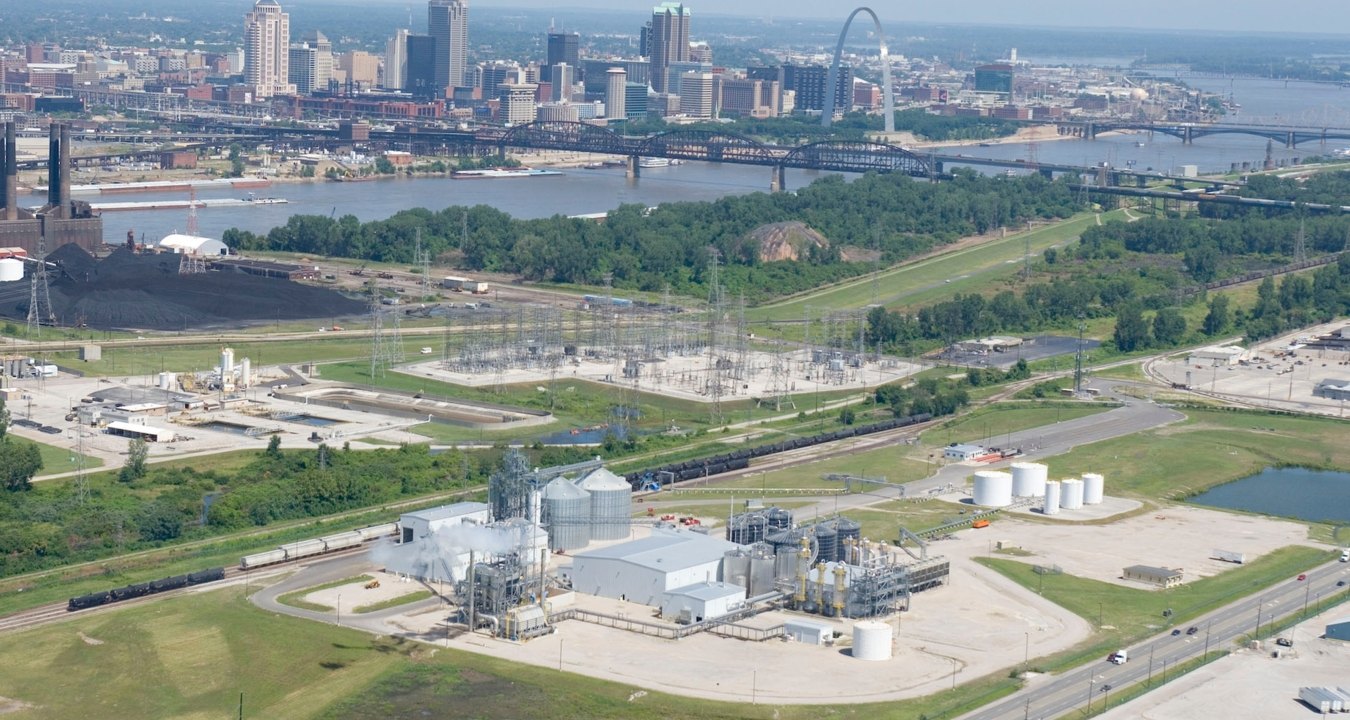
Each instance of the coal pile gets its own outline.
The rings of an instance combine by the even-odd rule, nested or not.
[[[108,329],[181,330],[208,327],[235,326],[272,321],[343,317],[366,312],[367,304],[330,290],[287,281],[231,272],[213,272],[179,275],[179,255],[140,255],[121,248],[100,261],[79,247],[68,243],[48,255],[48,260],[59,265],[61,269],[48,269],[51,303],[59,325]],[[11,298],[0,307],[0,315],[22,320],[27,316],[27,292],[19,302]]]

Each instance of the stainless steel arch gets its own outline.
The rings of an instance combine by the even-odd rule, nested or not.
[[[884,127],[886,133],[895,132],[894,115],[894,99],[887,45],[884,31],[877,15],[869,7],[859,7],[850,14],[841,32],[832,63],[829,70],[824,95],[824,109],[822,115],[822,127],[831,127],[835,106],[835,94],[838,81],[838,73],[844,45],[853,20],[861,12],[867,13],[873,20],[878,37],[880,58],[882,66],[883,83]]]

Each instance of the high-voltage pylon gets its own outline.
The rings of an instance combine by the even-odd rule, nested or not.
[[[720,280],[718,251],[714,248],[709,248],[709,290],[708,341],[708,377],[707,390],[711,400],[710,409],[710,420],[712,425],[718,425],[723,421],[722,398],[724,388],[723,365],[718,355],[719,339],[719,326],[722,320],[724,301]]]
[[[1299,228],[1296,234],[1293,250],[1293,261],[1296,263],[1301,263],[1307,260],[1305,224],[1301,219]]]
[[[371,369],[371,377],[383,376],[386,369],[391,365],[402,361],[401,339],[399,335],[397,311],[394,315],[391,329],[385,328],[382,300],[377,281],[370,282],[371,303],[371,351],[370,355]]]
[[[33,337],[35,331],[39,331],[42,323],[55,325],[56,319],[52,308],[49,291],[49,282],[47,271],[45,236],[40,233],[37,240],[36,259],[36,268],[30,277],[30,297],[27,316],[27,333],[29,337]]]
[[[1078,341],[1075,356],[1074,381],[1074,390],[1076,395],[1081,394],[1083,381],[1085,356],[1084,341],[1084,336],[1086,325],[1081,315],[1078,324]]]
[[[780,411],[785,407],[796,410],[795,402],[791,398],[789,385],[791,374],[788,365],[788,359],[781,342],[775,342],[771,350],[770,375],[766,395],[759,400],[759,406],[771,406],[776,411]]]
[[[421,298],[418,300],[424,303],[431,294],[430,259],[430,252],[422,247],[421,236],[421,228],[416,229],[415,246],[415,259],[418,264],[421,275],[421,281],[420,286]]]

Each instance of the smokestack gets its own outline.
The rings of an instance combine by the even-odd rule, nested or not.
[[[47,206],[60,206],[60,176],[62,172],[60,153],[60,127],[56,124],[50,124],[49,129],[48,185]]]
[[[5,123],[5,144],[3,150],[4,176],[4,220],[18,220],[17,194],[16,125],[14,121]]]
[[[60,159],[61,169],[59,191],[59,199],[62,210],[60,217],[65,218],[71,217],[71,189],[70,176],[72,172],[71,155],[70,126],[63,123],[60,130]]]

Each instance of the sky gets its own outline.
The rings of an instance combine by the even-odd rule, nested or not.
[[[929,23],[940,22],[1155,29],[1178,28],[1232,31],[1350,34],[1350,3],[1346,0],[1293,0],[1285,3],[1262,0],[1123,0],[1088,2],[1078,0],[950,0],[946,2],[902,2],[873,0],[869,3],[888,27],[910,21]],[[849,3],[837,4],[838,11],[824,10],[832,5],[818,0],[735,0],[731,2],[689,0],[688,5],[696,16],[701,9],[718,14],[817,18],[838,15],[841,22],[852,8]],[[660,3],[638,0],[477,0],[477,4],[505,7],[571,7],[632,11]]]

